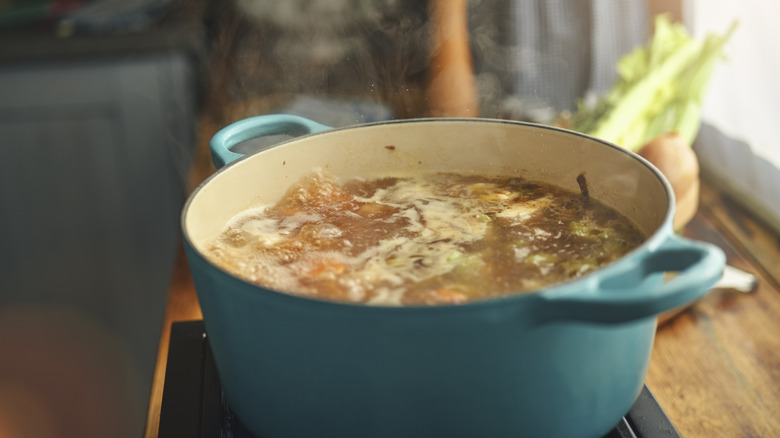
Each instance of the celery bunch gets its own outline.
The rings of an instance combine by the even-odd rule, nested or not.
[[[698,41],[692,38],[682,24],[670,22],[666,15],[659,15],[655,21],[655,32],[649,43],[623,56],[617,63],[619,78],[612,88],[590,108],[581,102],[569,121],[570,128],[612,142],[635,152],[654,137],[671,132],[678,132],[690,146],[700,127],[700,109],[707,85],[717,63],[723,57],[723,47],[736,27],[736,21],[724,35],[708,35],[704,41]]]

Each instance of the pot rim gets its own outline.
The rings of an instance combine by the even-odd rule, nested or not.
[[[335,127],[290,138],[249,153],[226,164],[204,179],[189,195],[183,207],[180,219],[180,224],[186,248],[196,254],[200,260],[216,270],[231,281],[250,286],[264,292],[279,300],[305,304],[311,307],[321,307],[329,310],[342,309],[349,311],[372,312],[379,314],[387,312],[396,313],[426,312],[426,313],[474,311],[488,307],[502,306],[514,302],[540,300],[574,294],[588,289],[585,285],[597,283],[597,277],[613,275],[621,271],[625,265],[632,264],[631,259],[639,252],[660,247],[668,238],[664,230],[671,230],[675,204],[674,192],[668,179],[651,163],[639,155],[615,144],[586,134],[559,127],[529,122],[503,119],[481,118],[421,118],[399,119]],[[617,260],[575,279],[562,281],[542,288],[521,293],[457,304],[383,306],[318,299],[279,291],[261,286],[234,275],[214,264],[194,243],[190,237],[186,224],[187,215],[191,205],[201,190],[232,167],[260,155],[266,151],[294,143],[300,140],[317,136],[334,135],[344,131],[368,128],[381,125],[401,125],[413,123],[435,123],[506,124],[551,131],[582,138],[601,144],[634,159],[646,168],[657,178],[664,190],[667,202],[666,212],[660,226],[638,246]],[[231,291],[230,293],[246,293],[243,287]]]

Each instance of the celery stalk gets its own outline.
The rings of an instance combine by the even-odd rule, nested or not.
[[[735,22],[724,36],[708,35],[704,41],[698,41],[691,38],[681,24],[672,24],[664,14],[656,17],[654,36],[647,45],[636,49],[619,60],[617,67],[620,78],[606,94],[591,108],[580,102],[577,110],[570,118],[571,128],[615,143],[635,152],[656,136],[671,132],[679,132],[688,144],[692,144],[700,126],[700,110],[709,80],[722,56],[724,46],[736,27]]]
[[[645,139],[645,143],[660,135],[670,132],[677,132],[689,146],[692,144],[699,130],[700,124],[701,101],[688,100],[679,104],[677,108],[678,109],[675,120],[669,122],[670,128],[656,132],[653,136],[648,135]]]
[[[645,110],[648,106],[656,103],[655,99],[659,88],[679,74],[697,54],[699,50],[699,44],[690,43],[679,48],[677,52],[629,89],[618,103],[596,127],[591,135],[613,142],[617,141],[625,129],[641,117],[646,117]],[[640,145],[634,143],[620,145],[631,150],[636,150]]]

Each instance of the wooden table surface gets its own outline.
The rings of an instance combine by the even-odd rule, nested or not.
[[[687,236],[717,244],[726,252],[729,264],[756,275],[759,281],[757,289],[750,293],[716,289],[694,304],[659,326],[646,383],[675,426],[683,437],[780,437],[780,238],[754,220],[728,198],[704,183],[698,213],[686,230]],[[145,437],[157,438],[171,322],[202,319],[191,277],[184,256],[179,256],[172,280],[149,405]]]

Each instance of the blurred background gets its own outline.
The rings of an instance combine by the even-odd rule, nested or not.
[[[606,93],[618,78],[616,64],[620,57],[649,40],[657,13],[684,24],[694,37],[725,31],[735,19],[740,23],[714,73],[701,108],[702,126],[693,145],[705,174],[718,189],[734,194],[760,219],[780,231],[780,139],[772,116],[780,113],[777,82],[780,60],[769,49],[778,39],[778,5],[770,0],[731,2],[724,0],[452,0],[463,7],[467,58],[447,58],[463,75],[442,92],[431,81],[445,51],[438,38],[433,3],[414,0],[0,0],[0,358],[0,437],[138,437],[143,429],[173,264],[179,247],[179,213],[189,192],[214,171],[206,146],[212,134],[231,122],[254,115],[283,112],[302,115],[331,126],[435,115],[476,116],[553,123]]]

